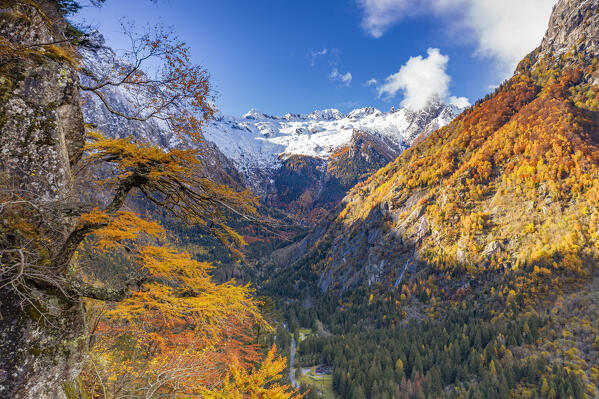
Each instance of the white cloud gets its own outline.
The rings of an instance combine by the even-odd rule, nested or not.
[[[311,62],[311,66],[314,67],[316,60],[320,57],[325,55],[330,51],[326,48],[321,49],[323,50],[317,51],[310,51]]]
[[[365,84],[368,86],[372,86],[377,84],[378,82],[378,80],[374,78],[372,78],[368,80]]]
[[[356,0],[363,13],[362,26],[370,36],[379,38],[392,26],[404,18],[427,14],[442,18],[450,30],[464,33],[477,43],[476,55],[495,58],[503,64],[501,68],[511,72],[519,61],[539,44],[546,29],[552,7],[558,0]]]
[[[446,69],[449,57],[442,54],[439,49],[429,48],[427,51],[427,58],[420,56],[412,57],[395,73],[385,78],[384,82],[377,87],[378,96],[389,99],[395,97],[400,90],[403,94],[404,98],[401,104],[404,107],[414,110],[422,109],[430,101],[436,98],[441,99],[460,106],[469,105],[468,100],[464,97],[449,96],[449,87],[451,80],[450,76],[446,73]]]
[[[349,72],[344,73],[340,73],[337,67],[334,67],[330,74],[329,73],[329,78],[332,82],[336,81],[340,81],[343,84],[348,87],[351,85],[352,78],[352,74]]]
[[[467,27],[477,34],[478,42],[478,55],[494,57],[503,62],[511,73],[519,61],[528,53],[538,46],[547,28],[552,7],[556,2],[556,0],[470,0],[466,21]]]
[[[467,107],[471,105],[470,101],[465,97],[461,97],[451,96],[447,99],[449,103],[458,107],[463,108]]]
[[[341,73],[338,68],[340,61],[340,51],[334,48],[332,49],[323,48],[322,50],[318,51],[310,51],[311,65],[313,67],[315,66],[316,62],[319,58],[323,58],[329,65],[332,71],[328,74],[330,82],[338,82],[345,86],[350,87],[353,78],[351,72]]]
[[[421,13],[427,8],[427,3],[432,0],[356,0],[359,6],[363,11],[362,26],[370,36],[377,38],[381,37],[386,32],[388,28],[396,23],[402,18],[415,15]]]

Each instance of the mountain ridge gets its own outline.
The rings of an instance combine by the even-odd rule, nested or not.
[[[336,109],[317,110],[307,114],[287,114],[283,116],[271,116],[253,109],[241,117],[226,116],[219,113],[204,128],[204,158],[203,173],[215,180],[240,189],[249,188],[269,206],[283,210],[294,218],[298,223],[311,225],[336,205],[350,187],[396,157],[418,137],[422,137],[450,122],[461,109],[434,98],[420,112],[404,109],[394,110],[384,113],[372,107],[359,108],[345,114]],[[179,147],[195,147],[195,143],[172,133],[164,121],[151,118],[147,121],[125,120],[107,110],[99,97],[91,95],[87,97],[83,108],[86,120],[94,123],[98,129],[114,137],[134,136],[136,140],[146,141],[166,148]],[[96,32],[89,36],[90,45],[80,49],[84,69],[97,76],[128,68],[128,64],[106,45],[102,36]],[[124,85],[112,86],[102,88],[106,99],[122,113],[134,115],[138,112],[136,105],[145,101]],[[333,156],[352,146],[352,139],[355,131],[360,132],[362,142],[369,141],[369,145],[359,147],[370,148],[370,156],[363,157],[354,151],[342,157],[345,163],[356,163],[348,169],[349,176],[340,176],[339,159]],[[92,84],[85,72],[81,77],[84,84]],[[336,170],[333,177],[328,170]]]
[[[353,187],[339,205],[302,240],[272,253],[264,273],[265,293],[278,296],[287,306],[288,321],[303,326],[309,320],[322,322],[334,336],[315,338],[299,348],[306,362],[322,361],[333,366],[333,390],[343,397],[465,397],[581,398],[599,396],[599,342],[596,338],[599,276],[599,51],[599,0],[561,0],[554,8],[549,28],[541,45],[522,60],[513,76],[441,129],[420,140],[366,180]]]
[[[439,99],[432,99],[426,107],[416,112],[406,109],[394,110],[384,113],[372,107],[357,108],[345,114],[334,108],[314,111],[308,114],[287,114],[283,116],[271,116],[253,109],[240,118],[220,114],[208,124],[204,132],[207,139],[213,141],[238,167],[248,178],[248,183],[257,191],[261,191],[260,187],[266,180],[260,176],[277,169],[286,157],[294,155],[309,156],[322,159],[328,159],[339,149],[350,143],[352,133],[355,129],[369,133],[374,136],[384,137],[392,142],[396,147],[407,148],[419,134],[427,134],[450,122],[462,109],[456,106],[442,103]]]
[[[514,77],[499,87],[494,94],[460,115],[448,126],[439,130],[406,151],[394,162],[384,167],[363,184],[359,184],[351,190],[343,205],[338,209],[336,220],[329,225],[337,238],[354,235],[352,221],[359,221],[366,231],[371,230],[370,223],[381,225],[389,222],[392,230],[397,230],[397,237],[411,235],[412,246],[425,235],[436,234],[432,215],[425,216],[428,208],[446,206],[448,193],[456,186],[465,186],[464,190],[481,190],[475,185],[465,183],[468,181],[502,178],[505,159],[496,159],[495,153],[501,149],[500,143],[493,148],[487,148],[495,132],[506,135],[506,147],[519,140],[513,133],[503,132],[510,129],[523,129],[530,124],[531,115],[546,114],[547,109],[558,106],[563,115],[571,114],[576,123],[559,128],[578,131],[587,141],[593,144],[597,121],[597,111],[593,109],[596,93],[598,48],[594,45],[574,47],[557,57],[552,56],[546,46],[552,49],[563,30],[577,32],[579,26],[564,25],[563,21],[585,24],[594,32],[597,18],[596,2],[583,2],[572,10],[571,2],[560,2],[555,8],[549,27],[562,27],[559,31],[549,29],[541,45],[521,62]],[[325,269],[329,275],[349,258],[364,265],[360,270],[371,268],[377,272],[382,268],[388,271],[389,263],[402,264],[410,257],[411,250],[407,248],[403,257],[386,256],[387,261],[379,256],[357,256],[355,251],[364,246],[355,241],[346,244],[347,251],[341,250]],[[574,134],[564,140],[558,139],[563,133],[552,134],[546,139],[560,146],[583,148],[584,144]],[[565,123],[557,116],[543,115],[551,118],[556,125],[552,126],[545,120],[535,121],[549,132],[555,132],[559,123]],[[488,248],[480,248],[480,254],[496,253],[501,247],[500,243],[487,242]],[[453,244],[453,257],[463,261],[469,251]],[[391,252],[397,250],[393,233],[387,240],[379,238]],[[371,232],[362,236],[367,248],[376,244]],[[529,132],[532,145],[547,148],[549,144],[535,144],[541,137]],[[464,193],[453,193],[453,201],[465,201]],[[321,277],[321,288],[327,288],[330,278]],[[315,244],[324,237],[307,238]],[[471,152],[464,158],[463,144]],[[451,222],[445,221],[451,225],[461,222],[459,218]],[[404,239],[399,238],[398,245],[402,248]],[[425,151],[436,151],[433,156]],[[365,249],[366,253],[372,253],[372,249]],[[338,233],[348,229],[348,234]],[[580,123],[585,126],[581,132]],[[464,213],[461,218],[470,217]],[[365,280],[373,281],[371,276]]]
[[[393,109],[384,113],[373,107],[357,108],[345,114],[334,108],[313,111],[308,114],[298,114],[288,113],[282,116],[271,116],[254,109],[239,117],[224,115],[217,111],[215,118],[204,127],[204,136],[207,142],[213,143],[219,150],[246,178],[247,185],[259,193],[263,191],[261,186],[267,183],[273,171],[279,168],[285,158],[294,155],[309,156],[327,160],[339,149],[350,144],[352,132],[356,129],[378,137],[384,137],[396,148],[407,148],[417,136],[429,133],[450,122],[462,109],[454,105],[444,103],[438,98],[433,98],[423,109],[416,111],[405,109]],[[85,116],[103,130],[121,136],[133,133],[139,139],[166,147],[173,147],[190,144],[170,132],[163,121],[152,119],[143,122],[132,120],[124,121],[107,111],[99,99],[89,95],[84,106]],[[90,46],[80,49],[83,66],[95,75],[101,76],[109,71],[128,66],[111,48],[106,46],[102,35],[95,31],[89,36]],[[132,112],[138,100],[133,93],[122,86],[103,88],[117,106]],[[83,73],[82,80],[87,83],[88,79]]]

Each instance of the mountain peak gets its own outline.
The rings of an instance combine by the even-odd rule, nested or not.
[[[547,56],[558,56],[566,53],[572,50],[585,56],[585,61],[590,61],[599,54],[599,0],[560,0],[554,7],[549,23],[547,31],[538,50],[539,54],[538,60]]]
[[[334,108],[329,108],[331,109],[317,110],[316,110],[309,114],[308,117],[309,119],[332,120],[337,120],[342,119],[345,117],[344,116],[339,110]]]
[[[364,108],[359,108],[353,110],[347,114],[347,117],[351,119],[357,119],[362,118],[369,115],[376,115],[374,116],[382,115],[381,111],[373,107],[362,107]]]
[[[273,117],[265,114],[259,111],[254,108],[251,108],[247,113],[242,116],[242,119],[256,120],[263,119],[273,119]]]

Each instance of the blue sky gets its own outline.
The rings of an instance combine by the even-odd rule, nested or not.
[[[464,97],[474,102],[511,73],[517,61],[539,43],[547,23],[553,0],[298,0],[224,0],[214,1],[192,0],[159,0],[155,3],[145,0],[108,0],[102,8],[85,7],[72,19],[96,26],[105,36],[108,44],[117,49],[127,46],[119,24],[123,17],[135,22],[138,27],[159,22],[174,29],[178,36],[190,46],[194,62],[201,64],[210,72],[213,84],[218,93],[216,103],[223,113],[240,116],[252,107],[269,114],[306,113],[318,109],[334,107],[344,112],[363,106],[374,106],[384,111],[392,106],[417,105],[427,96],[438,95],[447,99],[451,96]]]

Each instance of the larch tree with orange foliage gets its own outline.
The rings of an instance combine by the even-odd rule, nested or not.
[[[35,202],[9,193],[1,197],[2,220],[21,237],[18,248],[2,247],[0,278],[3,287],[9,287],[39,312],[40,320],[44,320],[45,306],[31,295],[32,290],[41,288],[58,292],[74,304],[86,306],[92,321],[90,339],[91,355],[80,384],[95,398],[173,398],[184,397],[289,398],[297,396],[295,392],[276,382],[285,366],[285,359],[274,359],[274,347],[263,361],[251,329],[257,325],[266,326],[250,287],[232,281],[218,285],[210,277],[211,264],[197,260],[169,243],[166,230],[157,223],[129,210],[126,204],[132,194],[138,195],[184,223],[200,226],[233,250],[243,242],[243,238],[226,224],[226,215],[234,214],[255,221],[257,200],[248,192],[239,192],[204,177],[199,171],[202,155],[202,125],[212,117],[209,76],[204,69],[190,62],[189,49],[169,32],[155,28],[154,33],[132,38],[130,65],[98,77],[83,69],[92,84],[80,85],[80,89],[98,97],[107,110],[125,119],[141,121],[160,118],[175,133],[196,147],[164,149],[132,138],[109,138],[90,127],[85,155],[79,164],[84,170],[102,170],[97,182],[105,195],[96,205],[81,204],[70,213],[75,222],[58,248],[43,236],[54,232],[42,217],[36,226],[23,219],[23,215],[40,211]],[[79,262],[81,258],[92,259],[108,258],[123,269],[118,281],[101,281],[83,272]],[[123,86],[139,94],[138,112],[127,114],[117,110],[103,90],[110,86]],[[154,75],[143,73],[142,66],[146,62],[152,65]],[[15,51],[7,46],[7,57]]]
[[[259,348],[254,342],[252,328],[256,325],[268,326],[262,318],[250,288],[231,282],[216,285],[210,277],[211,264],[198,261],[169,244],[162,226],[122,209],[129,194],[136,189],[149,201],[183,222],[199,226],[211,233],[232,250],[244,243],[242,237],[226,225],[225,214],[235,214],[253,220],[257,199],[247,192],[237,192],[200,175],[201,152],[196,149],[162,149],[146,143],[134,142],[131,138],[111,139],[91,130],[84,167],[100,164],[111,164],[112,174],[99,182],[110,187],[114,194],[105,206],[84,214],[56,257],[56,264],[67,273],[82,242],[90,252],[118,253],[134,266],[132,276],[119,288],[80,284],[76,290],[90,299],[89,306],[91,310],[104,309],[97,301],[114,301],[97,320],[94,327],[95,346],[88,366],[84,373],[84,381],[90,394],[109,398],[132,397],[224,397],[226,391],[230,398],[259,397],[288,398],[296,395],[287,386],[276,384],[286,363],[284,359],[274,359],[274,347],[261,365]],[[109,111],[128,119],[141,120],[156,118],[166,121],[173,132],[201,146],[201,125],[212,117],[213,110],[206,99],[210,91],[208,76],[200,67],[190,65],[187,48],[161,30],[153,38],[146,36],[133,41],[135,62],[130,69],[119,71],[123,77],[104,77],[93,87],[81,87],[100,97]],[[126,115],[114,110],[102,92],[103,87],[114,84],[131,86],[135,90],[141,90],[150,103],[135,115]],[[163,62],[156,78],[148,78],[141,70],[141,62],[155,57]]]

